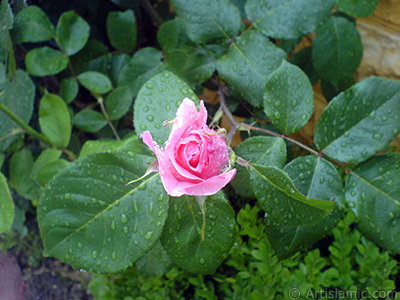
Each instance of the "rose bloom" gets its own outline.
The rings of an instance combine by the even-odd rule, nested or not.
[[[158,169],[164,187],[166,191],[170,196],[177,197],[184,195],[201,196],[213,195],[230,182],[236,173],[236,169],[229,170],[230,166],[229,155],[225,134],[217,132],[209,128],[206,123],[207,119],[207,113],[202,100],[200,103],[200,110],[198,111],[193,101],[188,98],[185,98],[177,111],[176,115],[169,138],[164,149],[160,148],[153,140],[149,131],[145,131],[141,136],[144,142],[155,154],[157,158],[156,166]]]

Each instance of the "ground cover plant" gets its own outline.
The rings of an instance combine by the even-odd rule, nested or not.
[[[273,289],[264,285],[269,275],[303,269],[302,265],[317,263],[318,282],[312,288],[337,286],[350,289],[366,281],[354,281],[352,272],[344,280],[336,275],[344,256],[331,245],[332,258],[320,258],[318,248],[303,255],[296,254],[317,242],[354,214],[357,225],[355,243],[349,250],[372,256],[375,264],[380,248],[399,254],[399,211],[400,155],[390,144],[400,132],[400,82],[374,76],[356,83],[354,76],[362,57],[363,49],[355,18],[371,15],[379,1],[322,0],[262,1],[207,1],[91,1],[61,2],[57,7],[50,1],[2,1],[0,9],[0,139],[1,163],[0,232],[8,234],[21,222],[19,217],[28,211],[36,214],[45,255],[57,258],[73,266],[93,273],[116,274],[124,279],[140,280],[134,268],[161,276],[166,272],[172,288],[188,274],[200,275],[188,283],[206,293],[202,275],[214,274],[220,266],[218,289],[208,292],[234,299],[245,294],[260,300],[266,292],[273,299]],[[313,84],[321,84],[328,105],[318,120],[311,144],[304,144],[292,136],[309,122],[314,110]],[[372,285],[389,292],[395,288],[392,276],[398,268],[386,252],[383,261],[391,266]],[[247,221],[257,227],[257,242],[239,241],[244,231],[251,239],[255,237],[241,220],[244,214],[253,214]],[[303,296],[307,289],[291,277],[275,291],[284,298],[291,284],[300,288]],[[91,284],[94,290],[113,284],[106,276],[98,275]],[[312,40],[312,46],[300,50],[296,47],[304,36]],[[254,281],[248,291],[234,276]],[[368,263],[354,253],[361,274]],[[347,237],[351,231],[333,232],[336,241]],[[120,283],[119,297],[131,297]],[[246,242],[258,249],[247,251]],[[352,267],[357,263],[353,260],[344,266]],[[229,131],[224,130],[222,124],[229,124]],[[239,143],[232,142],[239,132]],[[270,258],[274,267],[267,268]],[[238,273],[229,277],[234,268]]]

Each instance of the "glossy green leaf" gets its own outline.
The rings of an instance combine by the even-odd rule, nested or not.
[[[148,167],[148,163],[152,161],[152,157],[139,155],[131,156],[123,152],[92,154],[76,161],[54,178],[45,188],[38,207],[38,222],[45,249],[47,255],[56,257],[68,263],[77,268],[82,268],[90,271],[107,273],[118,272],[126,268],[137,260],[152,247],[159,237],[166,218],[168,207],[168,198],[160,181],[158,174],[153,174],[140,181],[127,186],[126,183],[142,176]]]
[[[14,24],[12,32],[13,41],[16,43],[31,42],[31,43],[42,42],[50,40],[54,37],[54,27],[46,14],[42,9],[37,6],[29,6],[23,10],[15,17]]]
[[[235,154],[239,157],[253,164],[262,165],[268,165],[282,168],[286,161],[286,147],[285,143],[281,138],[261,136],[257,136],[248,138],[237,146],[235,149]],[[237,173],[231,183],[237,193],[243,197],[253,198],[254,196],[253,190],[251,184],[250,169],[236,164]]]
[[[109,78],[105,75],[101,73],[92,71],[88,71],[79,75],[78,78],[79,83],[89,90],[91,92],[94,94],[104,94],[112,90],[112,84]]]
[[[40,102],[39,113],[39,122],[41,129],[42,133],[48,137],[54,144],[62,148],[66,148],[69,143],[71,135],[71,125],[69,112],[66,104],[61,97],[54,94],[46,93],[42,98]]]
[[[67,11],[61,15],[56,28],[56,40],[59,46],[66,54],[70,56],[76,53],[82,49],[86,44],[89,38],[90,32],[90,28],[89,24],[74,11]]]
[[[144,131],[149,130],[152,135],[154,140],[160,144],[164,143],[168,138],[172,126],[163,126],[163,122],[173,120],[176,116],[177,109],[185,97],[189,98],[199,105],[199,99],[185,82],[171,72],[166,71],[153,77],[145,83],[139,92],[134,105],[134,124],[137,135],[141,135]]]
[[[14,20],[14,16],[10,5],[8,1],[1,1],[0,8],[0,23],[8,30],[12,29]]]
[[[308,77],[312,85],[316,84],[320,77],[319,76],[316,72],[313,65],[312,56],[312,47],[307,47],[297,52],[291,57],[290,62],[291,63],[298,66]]]
[[[398,237],[400,233],[400,208],[399,204],[400,200],[400,155],[398,152],[374,157],[354,168],[351,173],[346,183],[345,192],[346,201],[357,216],[359,221],[359,227],[363,234],[369,239],[380,246],[390,250],[396,253],[400,253],[400,241]]]
[[[397,135],[400,130],[400,82],[388,79],[376,77],[371,77],[355,85],[350,89],[340,94],[331,101],[321,116],[316,127],[314,140],[318,149],[331,158],[344,162],[357,163],[365,160],[386,147]]]
[[[235,225],[234,212],[230,206],[224,194],[220,192],[215,195],[207,197],[204,207],[206,211],[205,229],[204,242],[201,237],[201,228],[203,225],[203,216],[198,204],[194,203],[191,207],[194,196],[183,196],[178,198],[170,197],[170,201],[168,215],[161,238],[161,242],[168,255],[177,266],[195,274],[213,274],[216,269],[227,255],[233,244],[235,233]]]
[[[107,113],[111,121],[112,120],[118,120],[128,112],[132,106],[133,98],[129,87],[118,87],[109,94],[106,100],[106,107]]]
[[[46,165],[59,159],[62,153],[62,151],[58,149],[54,149],[50,148],[51,149],[47,149],[43,150],[35,161],[33,165],[30,177],[35,180],[37,179],[38,174],[40,170],[46,166]]]
[[[171,260],[162,246],[160,241],[158,240],[153,247],[153,248],[148,251],[142,258],[137,261],[137,269],[140,274],[147,277],[150,276],[156,276],[158,277],[163,275],[171,268],[172,264]]]
[[[76,79],[72,77],[68,78],[66,78],[61,81],[60,86],[60,95],[68,105],[70,103],[77,97],[79,91],[79,87],[78,83]]]
[[[168,53],[167,60],[168,64],[174,72],[183,78],[190,83],[195,84],[201,84],[205,81],[211,77],[215,70],[216,66],[216,61],[214,57],[211,53],[207,51],[203,48],[191,48],[187,49],[180,49],[172,50]]]
[[[315,224],[327,216],[334,209],[334,202],[320,199],[309,198],[300,193],[295,186],[292,180],[287,173],[276,167],[272,166],[264,166],[251,164],[251,181],[254,194],[262,208],[266,213],[267,218],[274,222],[290,226],[299,226]]]
[[[13,112],[26,123],[29,123],[32,115],[35,92],[35,86],[29,76],[23,70],[17,70],[16,74],[12,80],[5,83],[4,91],[0,98],[0,102]],[[15,123],[6,115],[0,111],[0,151],[5,151],[17,138],[17,132],[21,135],[20,127]]]
[[[140,50],[136,53],[131,60],[121,71],[118,82],[118,86],[129,86],[131,90],[133,97],[137,97],[136,96],[143,84],[155,75],[161,72],[164,68],[164,64],[161,62],[162,58],[162,52],[154,48],[149,47]]]
[[[171,50],[175,49],[178,44],[179,40],[180,27],[178,22],[177,19],[173,19],[175,20],[170,20],[162,24],[159,29],[157,33],[157,40],[163,50],[167,52]]]
[[[95,61],[101,60],[108,55],[110,55],[109,49],[103,44],[97,40],[89,40],[83,49],[76,54],[71,57],[70,58],[73,68],[76,74],[82,73],[86,71],[99,71],[99,66],[95,69],[93,65]]]
[[[296,132],[305,125],[313,113],[314,101],[314,96],[313,89],[308,78],[301,69],[285,61],[283,61],[280,67],[272,73],[267,82],[264,94],[264,111],[269,119],[275,127],[283,133],[287,134],[291,134]]]
[[[172,0],[171,2],[184,30],[189,38],[196,44],[201,44],[220,39],[233,39],[238,34],[241,24],[241,20],[239,10],[228,0],[224,0],[214,1],[210,0],[194,1],[189,2],[184,0]],[[210,8],[212,8],[212,12],[211,14]]]
[[[277,255],[281,259],[288,258],[300,250],[304,249],[311,245],[330,232],[336,225],[341,216],[341,208],[343,208],[344,195],[343,186],[343,182],[340,175],[335,167],[331,163],[326,160],[316,156],[301,156],[287,164],[283,169],[292,179],[294,184],[302,194],[310,198],[321,199],[335,201],[336,205],[335,209],[326,217],[315,224],[306,226],[289,226],[267,220],[266,227],[266,232],[269,240]]]
[[[90,140],[86,141],[81,150],[79,158],[81,158],[90,154],[102,152],[115,151],[126,151],[130,155],[134,155],[132,153],[152,155],[148,148],[135,134],[130,136],[123,139],[119,141],[115,140],[107,140],[103,139],[95,140]]]
[[[68,64],[68,57],[64,55],[61,51],[55,50],[49,47],[45,46],[46,47],[35,48],[27,53],[25,60],[26,69],[29,74],[35,76],[45,76],[58,74],[66,68]]]
[[[10,231],[14,220],[14,203],[10,193],[10,191],[8,186],[6,177],[0,172],[0,234],[6,232]]]
[[[108,124],[106,120],[102,114],[96,111],[88,109],[85,109],[76,114],[72,121],[73,124],[78,128],[84,131],[93,133],[98,131]]]
[[[2,63],[0,63],[0,91],[2,91],[5,87],[7,80],[6,74],[7,70],[5,65]]]
[[[118,80],[121,72],[124,67],[128,64],[131,59],[132,58],[128,55],[124,53],[119,53],[121,54],[114,55],[112,56],[110,69],[108,73],[108,75],[114,87],[118,87]]]
[[[357,69],[360,64],[363,53],[363,49],[359,33],[354,23],[343,16],[332,16],[326,20],[322,26],[317,31],[313,44],[312,56],[315,70],[320,77],[330,82],[337,87],[343,81],[349,78]]]
[[[255,0],[246,0],[245,8],[248,18],[254,25],[258,29],[268,36],[279,39],[292,39],[313,32],[322,21],[329,16],[336,0],[289,0],[285,1],[275,0],[271,1]]]
[[[282,60],[286,58],[286,54],[283,50],[278,48],[266,37],[260,33],[252,30],[247,33],[243,36],[238,37],[235,42],[230,45],[228,53],[217,60],[217,70],[219,74],[230,86],[230,91],[236,95],[248,101],[254,106],[261,106],[263,102],[263,96],[264,90],[267,80],[271,73],[281,65]]]
[[[337,4],[336,4],[339,10],[349,15],[356,17],[366,17],[372,14],[379,3],[379,0],[337,0]]]
[[[124,12],[110,12],[107,18],[107,34],[111,44],[116,49],[124,51],[132,51],[136,46],[136,37],[137,33],[136,26],[136,19],[133,10],[127,10]]]
[[[47,163],[44,167],[39,170],[36,181],[42,186],[44,186],[52,180],[54,176],[55,176],[65,169],[71,164],[70,162],[63,159],[57,159],[57,160]]]
[[[34,159],[31,151],[25,148],[15,153],[12,157],[10,161],[9,170],[9,181],[10,187],[16,190],[18,194],[30,200],[37,200],[39,195],[39,187],[37,183],[31,179],[31,172],[33,168],[34,163]]]

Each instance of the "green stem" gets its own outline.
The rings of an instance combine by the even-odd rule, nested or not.
[[[18,116],[12,111],[2,103],[0,103],[0,110],[4,113],[16,123],[28,134],[35,137],[40,140],[49,145],[53,147],[56,147],[49,138],[43,135],[35,130],[27,124]]]
[[[114,134],[114,135],[119,142],[121,140],[117,132],[110,119],[104,106],[104,101],[102,97],[100,96],[96,96],[97,99],[99,104],[100,104],[101,109],[103,114]]]

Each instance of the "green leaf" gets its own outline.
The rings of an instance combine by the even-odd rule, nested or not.
[[[39,187],[37,183],[32,180],[31,176],[31,172],[33,168],[34,162],[33,156],[30,150],[25,148],[15,153],[12,157],[10,161],[9,170],[9,181],[10,187],[16,190],[18,194],[30,200],[34,201],[38,199],[39,193]]]
[[[37,6],[29,6],[23,10],[15,17],[13,29],[11,33],[15,43],[20,43],[29,42],[31,43],[42,42],[50,40],[54,37],[54,27],[46,14],[42,9]]]
[[[189,83],[196,84],[201,84],[212,76],[215,70],[216,66],[216,61],[213,55],[204,48],[190,48],[185,50],[181,49],[172,50],[168,53],[167,60],[168,64],[175,73],[186,79]]]
[[[42,133],[48,137],[54,144],[62,148],[66,148],[69,143],[71,135],[71,125],[69,112],[66,104],[61,97],[54,94],[47,93],[43,97],[40,102],[39,113],[39,122]]]
[[[314,101],[314,95],[312,87],[307,76],[297,67],[285,61],[283,61],[280,67],[272,73],[267,82],[264,94],[264,111],[269,119],[275,127],[283,133],[287,134],[291,134],[296,132],[305,125],[313,113]]]
[[[284,166],[286,159],[286,147],[285,143],[281,138],[260,136],[250,137],[238,145],[235,149],[235,154],[239,157],[254,164],[261,165],[268,165],[280,168]],[[237,193],[243,197],[254,198],[253,190],[251,184],[250,169],[236,164],[237,173],[231,183]]]
[[[164,248],[171,259],[177,266],[195,274],[213,274],[217,268],[221,263],[233,245],[235,233],[235,225],[234,212],[230,206],[224,194],[220,192],[212,196],[208,196],[205,202],[205,207],[206,213],[205,218],[205,238],[203,242],[200,232],[203,225],[203,216],[199,206],[195,202],[191,208],[193,196],[183,196],[178,198],[170,197],[170,206],[166,223],[161,238],[161,242]]]
[[[252,30],[243,36],[238,37],[235,42],[230,45],[228,53],[217,60],[217,70],[219,74],[230,86],[230,91],[248,101],[254,106],[261,106],[263,102],[263,95],[266,82],[271,73],[281,65],[282,60],[286,58],[286,53],[269,41],[269,39],[260,33]]]
[[[163,50],[167,52],[176,48],[178,44],[179,40],[179,36],[180,30],[179,22],[177,22],[177,19],[173,19],[166,22],[161,25],[157,33],[157,40]]]
[[[14,16],[10,5],[8,1],[3,0],[1,3],[0,8],[0,18],[1,30],[10,30],[13,28]]]
[[[90,140],[86,141],[81,150],[79,158],[81,158],[90,154],[102,152],[117,151],[126,151],[128,154],[133,156],[134,153],[140,154],[151,155],[151,153],[141,140],[134,134],[130,136],[123,139],[119,141],[113,140],[106,140],[102,139],[98,140]]]
[[[60,95],[68,105],[70,103],[77,97],[79,91],[79,87],[78,83],[76,79],[72,77],[68,78],[66,78],[61,81],[60,86]]]
[[[114,87],[118,87],[118,79],[122,69],[128,64],[131,59],[132,58],[128,55],[124,53],[119,53],[121,54],[113,55],[112,57],[110,69],[108,73],[108,75]]]
[[[272,166],[254,165],[249,166],[251,167],[251,181],[254,194],[262,208],[266,213],[266,217],[272,221],[284,225],[293,226],[310,225],[319,222],[333,210],[334,206],[334,202],[306,197],[298,191],[293,182],[290,178],[287,173],[276,167]]]
[[[388,79],[376,77],[371,77],[355,85],[350,89],[340,94],[331,101],[321,116],[316,126],[314,141],[318,149],[331,158],[344,162],[357,163],[365,160],[386,147],[397,135],[400,130],[400,82]]]
[[[0,102],[13,112],[26,123],[29,123],[32,115],[35,92],[35,86],[29,76],[23,70],[17,70],[16,74],[13,79],[5,84],[4,92],[0,98]],[[16,132],[21,133],[19,125],[13,122],[10,118],[0,111],[0,151],[6,150],[17,138]]]
[[[312,85],[316,84],[320,77],[319,76],[316,72],[313,65],[312,56],[312,47],[307,47],[297,52],[291,57],[290,62],[291,63],[295,65],[296,65],[303,70],[303,71],[308,77]]]
[[[317,31],[313,44],[312,56],[315,70],[320,77],[330,82],[337,87],[343,81],[349,78],[357,69],[361,61],[363,53],[363,49],[359,33],[354,23],[343,16],[332,16],[326,20],[322,26]]]
[[[193,2],[189,2],[184,0],[172,0],[171,2],[180,22],[188,37],[196,44],[203,44],[220,39],[233,39],[238,34],[241,24],[240,11],[228,0],[222,0],[218,1],[206,0]],[[212,7],[212,14],[210,10]]]
[[[276,1],[248,0],[245,5],[245,10],[249,19],[257,29],[261,30],[265,35],[279,39],[293,39],[309,33],[313,32],[322,21],[329,16],[336,0],[298,0]]]
[[[44,167],[39,170],[37,177],[37,182],[42,186],[44,186],[52,180],[54,176],[55,176],[68,167],[71,163],[63,159],[57,159],[57,160],[47,163]]]
[[[126,51],[132,51],[136,46],[136,37],[137,33],[136,24],[136,19],[133,10],[127,10],[124,12],[109,12],[107,19],[107,34],[109,38],[111,45],[115,48],[119,50]]]
[[[78,81],[93,94],[104,94],[112,90],[112,84],[109,78],[105,75],[101,73],[92,71],[88,71],[83,73],[78,76]]]
[[[126,183],[142,176],[152,160],[150,156],[136,155],[134,157],[122,152],[92,154],[76,161],[54,178],[45,188],[38,207],[38,219],[41,235],[43,239],[46,255],[56,257],[70,264],[76,268],[82,268],[92,272],[112,273],[122,271],[137,260],[152,247],[159,237],[166,218],[168,207],[168,198],[163,188],[158,174],[153,174],[140,181],[127,186]]]
[[[343,12],[354,17],[366,17],[372,14],[376,8],[379,3],[379,0],[336,0],[337,4],[338,10]]]
[[[344,196],[342,180],[337,170],[331,163],[326,160],[316,156],[302,156],[294,160],[283,168],[293,180],[293,182],[302,194],[310,198],[323,199],[328,199],[336,203],[335,209],[326,217],[321,221],[315,224],[306,226],[289,226],[271,222],[267,218],[266,232],[269,240],[279,259],[284,259],[291,256],[300,250],[304,249],[311,245],[330,232],[335,227],[341,216],[341,212],[339,208],[343,207]]]
[[[150,276],[155,276],[159,277],[163,275],[171,268],[172,262],[163,248],[160,241],[158,240],[153,247],[153,248],[148,251],[142,258],[137,261],[137,271],[142,275],[147,277]]]
[[[366,237],[378,245],[396,253],[400,253],[400,241],[398,237],[400,233],[400,208],[399,204],[400,200],[400,153],[392,153],[374,157],[363,163],[353,169],[346,183],[345,192],[346,201],[358,217],[359,228]]]
[[[39,172],[46,165],[59,159],[62,153],[62,151],[58,149],[44,149],[46,150],[42,151],[36,160],[32,168],[31,174],[30,177],[34,180],[36,180]]]
[[[14,219],[14,203],[10,193],[9,187],[8,186],[6,177],[0,172],[0,234],[11,230]]]
[[[118,86],[129,86],[131,90],[133,97],[136,97],[139,90],[143,85],[147,81],[152,77],[157,74],[161,72],[165,69],[164,64],[161,62],[162,58],[162,52],[154,48],[149,47],[140,50],[133,56],[131,60],[121,71],[118,82]]]
[[[106,100],[106,110],[110,120],[118,120],[128,112],[132,105],[133,99],[131,92],[129,87],[118,87],[111,92],[108,96]]]
[[[108,49],[105,45],[100,42],[96,40],[89,40],[84,48],[75,55],[70,58],[73,68],[76,74],[82,73],[86,71],[98,71],[99,67],[95,70],[94,66],[94,62],[98,62],[98,60],[102,60],[105,57],[111,56]]]
[[[150,131],[155,141],[161,144],[168,140],[171,126],[163,127],[163,121],[169,121],[175,119],[177,109],[185,97],[189,98],[199,105],[199,100],[195,94],[185,82],[171,72],[166,71],[151,78],[140,90],[134,105],[134,124],[137,135],[141,135],[146,130]]]
[[[86,44],[89,38],[90,32],[90,28],[89,24],[74,11],[67,11],[61,15],[56,28],[56,40],[60,48],[69,56],[70,56],[80,51]]]
[[[45,76],[58,74],[66,68],[68,64],[68,57],[64,55],[61,51],[55,50],[46,46],[45,47],[35,48],[27,53],[25,60],[26,69],[29,74],[35,76]]]
[[[89,109],[85,109],[76,114],[72,121],[73,124],[78,128],[86,132],[90,132],[93,133],[98,131],[107,125],[107,121],[101,113]]]

